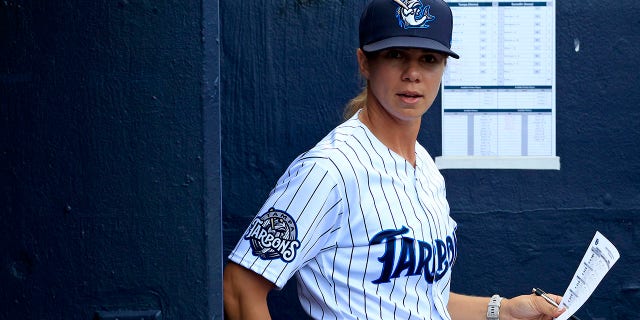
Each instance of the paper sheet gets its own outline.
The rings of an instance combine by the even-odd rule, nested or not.
[[[555,17],[555,1],[495,1],[447,0],[453,15],[453,29],[452,48],[461,58],[448,60],[442,83],[441,103],[442,107],[442,156],[435,159],[439,169],[473,168],[526,169],[559,169],[559,159],[556,155],[556,96],[555,44],[556,40]],[[505,161],[487,161],[486,157],[495,158],[509,158]],[[537,157],[533,162],[529,157]]]
[[[572,280],[563,297],[560,306],[568,309],[556,320],[566,320],[572,315],[584,304],[594,291],[598,285],[620,256],[618,251],[614,245],[599,232],[596,233],[580,264],[575,273]]]

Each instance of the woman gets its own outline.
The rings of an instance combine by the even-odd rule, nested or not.
[[[363,92],[350,103],[346,113],[349,119],[331,132],[313,148],[295,159],[278,182],[258,215],[232,253],[224,274],[225,314],[230,319],[270,319],[265,297],[272,288],[281,288],[294,275],[298,281],[298,294],[303,307],[313,319],[551,319],[562,312],[535,295],[525,295],[509,299],[465,296],[449,292],[451,272],[456,256],[456,224],[450,216],[443,179],[428,153],[417,141],[422,117],[434,101],[439,89],[448,56],[459,58],[450,48],[452,25],[451,11],[443,0],[422,1],[373,0],[366,7],[360,21],[360,47],[357,51],[359,70],[368,83]]]

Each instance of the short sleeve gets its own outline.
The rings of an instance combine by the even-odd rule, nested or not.
[[[256,272],[275,284],[278,288],[282,288],[295,272],[302,268],[321,251],[336,245],[335,234],[340,220],[342,207],[339,186],[330,172],[331,165],[328,160],[320,158],[308,159],[300,158],[294,161],[279,180],[261,209],[249,226],[230,255],[230,260]]]

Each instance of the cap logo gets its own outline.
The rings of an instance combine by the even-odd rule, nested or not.
[[[437,18],[429,13],[430,5],[423,4],[422,0],[392,0],[400,6],[396,11],[396,15],[399,25],[405,29],[418,28],[430,28],[428,23],[433,21]]]

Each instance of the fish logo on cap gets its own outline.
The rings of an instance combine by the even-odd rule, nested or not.
[[[423,4],[422,0],[392,0],[400,6],[396,11],[396,15],[399,25],[405,29],[418,28],[430,28],[428,23],[433,21],[437,18],[429,13],[430,7],[431,6]]]

